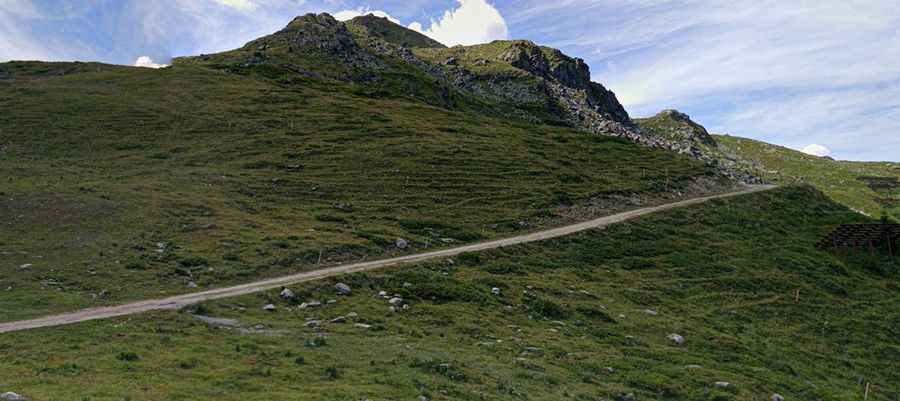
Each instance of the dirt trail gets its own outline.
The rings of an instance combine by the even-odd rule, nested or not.
[[[144,301],[109,307],[87,309],[70,313],[16,322],[0,323],[0,333],[59,326],[94,320],[123,316],[157,310],[171,310],[206,301],[249,294],[273,289],[289,285],[341,275],[388,267],[456,256],[463,253],[488,250],[560,237],[588,230],[601,228],[642,216],[672,209],[704,203],[711,200],[731,197],[770,190],[776,186],[751,186],[734,192],[686,200],[653,207],[638,209],[608,216],[576,224],[531,233],[524,235],[425,253],[367,262],[343,265],[276,278],[269,279],[247,284],[161,299]]]

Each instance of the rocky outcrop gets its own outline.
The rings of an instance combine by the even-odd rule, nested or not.
[[[762,183],[762,180],[740,167],[742,163],[737,157],[723,150],[716,141],[703,126],[693,121],[688,115],[675,110],[665,110],[650,118],[634,119],[639,131],[642,141],[648,141],[658,146],[672,151],[690,156],[718,169],[722,174],[730,177],[735,180],[747,183],[756,184]]]

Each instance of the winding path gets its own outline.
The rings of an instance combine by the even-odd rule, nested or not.
[[[352,264],[348,264],[235,286],[188,294],[162,299],[142,301],[110,307],[95,308],[29,320],[0,323],[0,333],[4,333],[65,325],[94,320],[110,318],[158,310],[175,310],[190,305],[206,301],[249,294],[339,275],[361,272],[388,267],[456,256],[463,253],[474,252],[505,247],[555,238],[593,229],[597,229],[643,216],[672,209],[704,203],[711,200],[739,196],[773,189],[775,186],[762,185],[749,187],[733,192],[685,200],[658,206],[633,210],[571,225],[531,233],[523,235],[419,254]]]

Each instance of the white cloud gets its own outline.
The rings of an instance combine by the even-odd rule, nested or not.
[[[239,10],[244,11],[250,11],[255,9],[259,6],[250,0],[213,0],[218,4],[229,7]]]
[[[800,150],[804,153],[815,156],[822,157],[830,156],[831,152],[828,148],[822,145],[815,144],[811,144]]]
[[[682,108],[712,130],[761,139],[799,149],[811,143],[825,143],[842,158],[900,160],[900,151],[900,67],[900,44],[896,27],[900,25],[900,13],[895,1],[852,0],[832,1],[800,0],[793,1],[771,0],[558,0],[524,0],[507,16],[516,25],[516,31],[586,59],[593,66],[594,79],[610,87],[633,115],[651,115],[664,108]]]
[[[508,27],[506,21],[497,9],[485,0],[458,0],[458,7],[445,12],[439,21],[432,20],[430,27],[426,30],[420,22],[414,22],[409,25],[410,29],[420,32],[448,46],[461,45],[473,45],[508,38]]]
[[[344,10],[333,14],[334,18],[340,21],[345,21],[350,20],[357,17],[371,14],[377,17],[386,18],[391,21],[398,24],[401,22],[390,15],[386,12],[379,10],[372,10],[367,7],[360,7],[356,9]]]
[[[154,69],[158,69],[167,67],[168,65],[155,63],[150,57],[146,56],[141,56],[135,61],[134,66],[137,67],[149,68]]]

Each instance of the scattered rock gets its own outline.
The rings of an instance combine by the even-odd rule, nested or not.
[[[718,381],[714,383],[714,387],[723,389],[731,387],[731,384],[728,382],[722,381]]]
[[[650,309],[645,309],[644,312],[645,313],[652,316],[657,316],[659,313],[657,311]]]
[[[406,240],[402,238],[398,238],[395,243],[396,247],[400,249],[404,249],[408,248],[409,244],[410,243]]]
[[[351,294],[352,290],[350,286],[346,284],[341,282],[341,283],[336,283],[335,288],[339,294],[347,296]]]
[[[311,320],[306,323],[306,326],[310,328],[316,328],[320,326],[321,325],[321,321],[317,320]]]
[[[501,295],[501,289],[496,287],[493,287],[491,291],[494,296],[498,296]]]
[[[341,211],[349,213],[354,211],[352,210],[354,210],[352,205],[348,203],[337,203],[333,204],[333,208],[334,208]]]
[[[325,302],[329,305],[337,303],[337,300],[332,299]]]
[[[195,282],[191,281],[186,284],[187,288],[189,288],[193,289],[198,288],[198,286]]]
[[[700,365],[694,364],[690,364],[685,366],[685,369],[693,370],[694,369],[700,369],[703,367]]]
[[[635,395],[632,393],[619,393],[614,396],[614,400],[619,401],[635,401],[636,399]]]
[[[411,284],[413,283],[405,282],[402,284],[403,288],[410,288],[414,285]]]
[[[359,316],[356,312],[351,312],[346,315],[347,318],[355,318]]]
[[[387,292],[385,291],[379,291],[378,296],[379,297],[383,298],[387,298],[388,296]]]
[[[266,304],[262,309],[266,311],[274,311],[276,310],[276,306],[272,304]]]
[[[363,329],[369,329],[373,326],[367,324],[359,323],[355,324],[354,323],[354,328],[355,327]]]
[[[27,401],[27,398],[16,393],[12,392],[5,392],[7,393],[0,394],[0,400],[11,401]]]
[[[323,306],[321,305],[323,304],[319,301],[315,300],[311,300],[306,303],[307,307],[314,308]]]
[[[34,265],[30,264],[24,264],[18,267],[20,268],[18,269],[23,270],[29,269]]]
[[[785,401],[785,398],[781,395],[777,393],[776,393],[772,395],[771,400],[774,401]]]
[[[283,288],[279,295],[282,299],[287,300],[291,300],[295,298],[295,293],[291,290],[287,288]]]
[[[340,324],[346,323],[347,319],[345,316],[340,316],[335,318],[330,321],[331,323]]]
[[[607,367],[603,370],[608,374],[613,374],[617,371],[612,367]]]
[[[404,300],[402,298],[398,297],[393,297],[387,302],[393,306],[397,306],[403,304]]]
[[[522,355],[528,355],[530,354],[534,355],[542,355],[544,351],[540,348],[536,347],[527,347],[523,350]]]
[[[675,333],[667,335],[667,339],[669,340],[676,345],[680,346],[684,344],[685,340],[685,338],[678,334],[673,334]]]
[[[454,66],[458,65],[458,59],[454,57],[451,57],[445,60],[445,64],[448,65]]]

